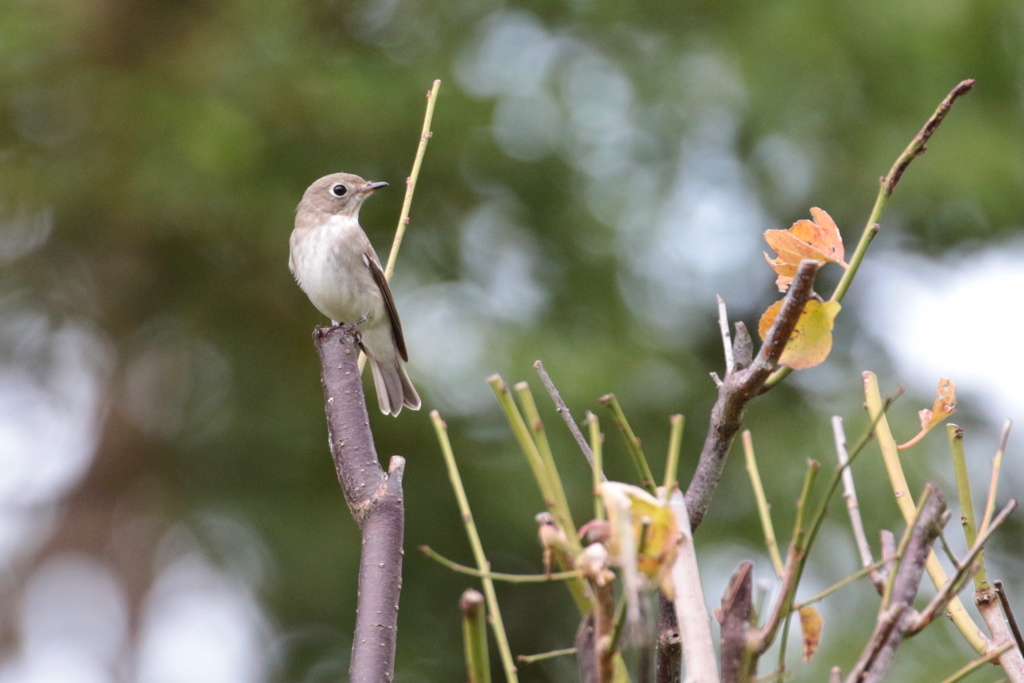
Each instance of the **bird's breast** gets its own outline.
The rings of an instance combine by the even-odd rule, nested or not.
[[[291,238],[291,267],[300,286],[317,308],[336,322],[351,322],[366,317],[368,326],[385,319],[383,297],[365,262],[366,254],[373,254],[372,246],[356,221],[335,216],[329,220],[314,227],[296,227]]]

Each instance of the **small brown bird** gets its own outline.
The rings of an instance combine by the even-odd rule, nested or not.
[[[405,405],[414,410],[421,408],[421,401],[404,368],[408,356],[400,322],[391,291],[376,253],[358,221],[359,210],[367,197],[388,183],[370,182],[353,174],[335,173],[318,179],[305,192],[298,206],[294,229],[290,238],[290,270],[315,307],[336,324],[357,325],[360,335],[360,344],[370,361],[380,408],[383,413],[397,416]]]

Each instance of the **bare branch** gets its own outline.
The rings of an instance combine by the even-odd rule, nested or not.
[[[718,392],[718,398],[712,411],[711,422],[696,471],[686,492],[686,501],[692,528],[696,530],[703,518],[721,478],[727,453],[741,424],[744,408],[749,401],[762,392],[766,381],[774,369],[794,329],[806,302],[811,297],[814,278],[819,265],[817,261],[805,260],[800,265],[780,311],[757,355],[749,367],[726,373]]]
[[[876,628],[861,657],[847,678],[847,683],[883,680],[886,672],[916,615],[912,606],[919,589],[929,552],[941,528],[941,521],[946,511],[946,502],[940,491],[933,483],[928,483],[924,494],[927,498],[911,530],[908,542],[895,578],[889,604],[880,614]]]
[[[557,411],[562,417],[592,469],[595,464],[594,454],[575,421],[560,394],[543,365],[542,361],[536,360],[534,366],[553,402]]]
[[[860,556],[862,568],[866,568],[874,564],[874,560],[864,527],[860,512],[853,475],[849,467],[849,457],[847,449],[847,441],[842,418],[838,416],[833,416],[832,423],[835,446],[839,463],[842,468],[843,497],[846,502],[852,530]],[[881,589],[884,583],[884,579],[879,571],[871,571],[870,576],[877,589]]]
[[[735,369],[733,354],[733,347],[729,329],[729,324],[726,304],[723,298],[719,295],[717,297],[719,316],[719,326],[722,337],[725,362],[725,369],[726,375]]]
[[[968,578],[974,574],[980,566],[977,561],[986,543],[996,529],[1003,524],[1008,516],[1017,508],[1018,502],[1012,498],[983,533],[979,534],[974,544],[963,559],[959,561],[957,570],[908,629],[908,635],[914,635],[928,625],[948,603],[963,587]]]
[[[1014,637],[1014,640],[1018,649],[1024,652],[1024,640],[1022,640],[1022,636],[1010,604],[1003,588],[1002,581],[997,580],[994,583],[995,590],[998,597],[1009,626]]]
[[[721,624],[721,660],[722,680],[727,681],[749,680],[752,655],[748,648],[748,635],[753,607],[752,574],[754,564],[744,560],[733,574],[722,598],[722,606],[718,613]]]

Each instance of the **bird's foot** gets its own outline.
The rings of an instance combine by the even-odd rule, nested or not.
[[[355,331],[358,326],[364,323],[369,319],[368,316],[364,316],[353,322],[345,323],[341,323],[335,322],[335,324],[343,329],[350,331]]]
[[[369,317],[363,316],[357,320],[349,323],[339,323],[335,322],[335,325],[344,331],[346,335],[351,335],[358,344],[361,339],[361,335],[358,326],[367,321]]]

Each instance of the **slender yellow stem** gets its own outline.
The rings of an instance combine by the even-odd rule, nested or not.
[[[430,128],[441,80],[435,80],[431,89],[427,95],[427,105],[420,139],[410,175],[407,179],[406,190],[400,215],[384,272],[386,280],[391,281],[397,259],[407,227],[410,221],[409,216],[413,196],[428,142],[432,135]],[[358,360],[358,369],[361,374],[367,361],[366,354],[361,351]]]
[[[408,225],[410,221],[409,217],[413,196],[428,142],[433,134],[430,128],[439,89],[441,84],[441,80],[435,80],[427,96],[427,106],[420,138],[411,173],[407,180],[406,189],[401,212],[387,263],[385,269],[385,276],[389,281],[392,276],[399,251]]]
[[[745,430],[742,434],[742,441],[748,475],[753,489],[767,548],[778,578],[781,578],[784,570],[783,562],[780,554],[768,503],[764,491],[756,460],[750,430]]]
[[[457,467],[445,423],[435,409],[430,414],[450,478],[477,567],[482,572],[490,572],[490,564],[486,557],[478,531],[475,524],[463,484]],[[507,681],[512,682],[518,681],[516,669],[511,653],[492,579],[487,575],[480,577],[487,603],[492,627]]]

